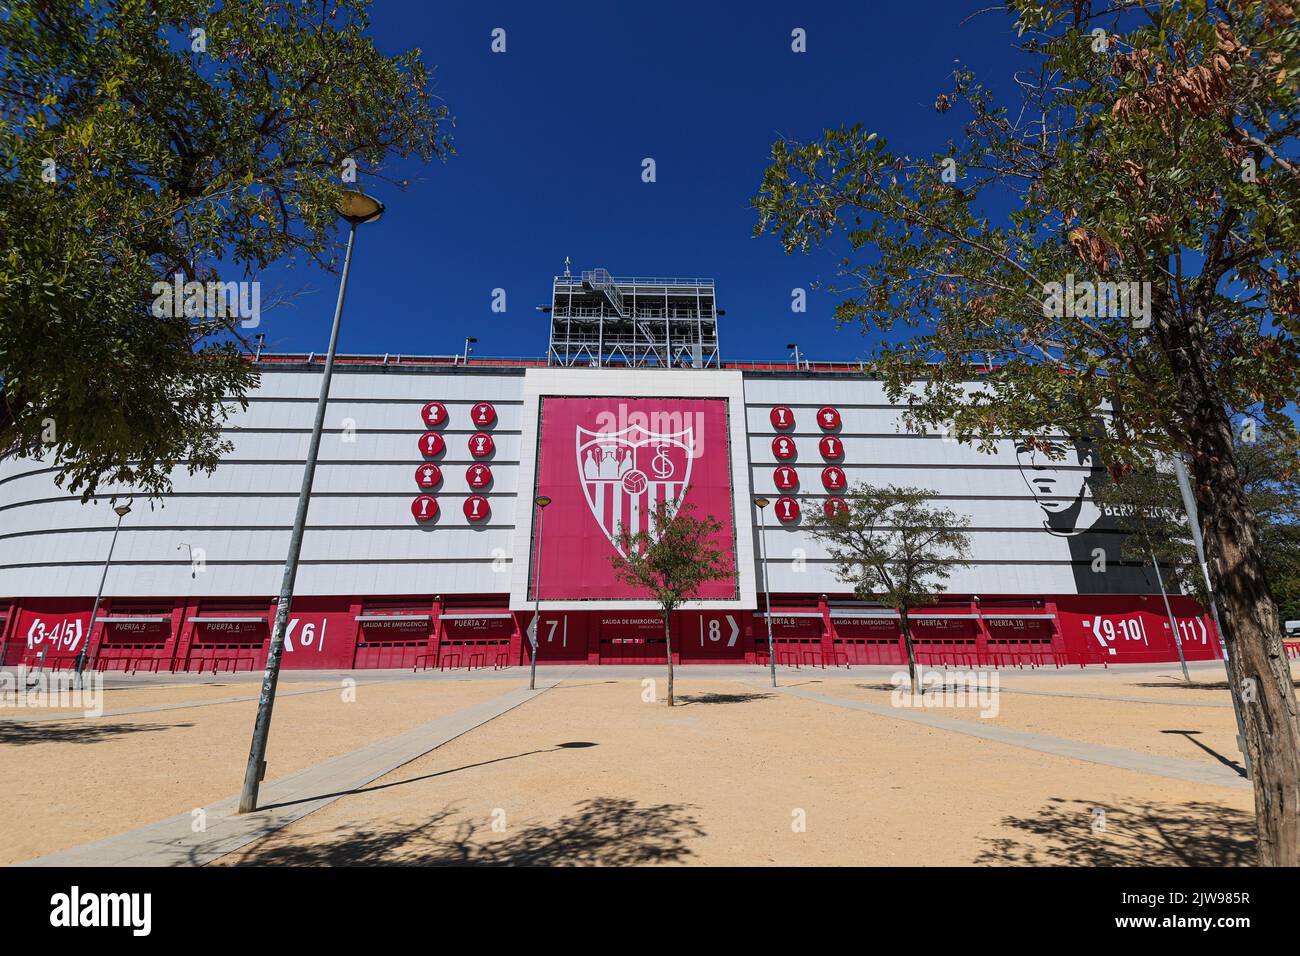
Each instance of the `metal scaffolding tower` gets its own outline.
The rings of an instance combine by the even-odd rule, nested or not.
[[[552,315],[547,363],[554,366],[701,368],[718,368],[720,363],[714,281],[709,279],[646,277],[613,277],[604,269],[584,270],[578,278],[570,274],[567,258],[565,274],[554,277],[551,307],[539,307]]]

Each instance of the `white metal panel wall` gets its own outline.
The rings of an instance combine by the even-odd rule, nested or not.
[[[519,465],[525,410],[524,373],[469,370],[376,372],[341,366],[334,379],[298,582],[302,594],[504,593],[511,590],[511,559],[527,539],[529,511],[516,512],[516,495],[531,497],[531,472],[521,476]],[[842,413],[843,467],[849,482],[908,484],[932,490],[941,505],[970,516],[975,567],[956,570],[949,586],[953,591],[981,593],[1058,593],[1109,588],[1089,576],[1087,540],[1049,534],[1009,438],[991,456],[933,435],[909,435],[879,383],[863,379],[747,374],[743,380],[745,436],[733,433],[733,452],[751,456],[738,470],[737,507],[744,510],[753,492],[776,496],[769,410],[780,403],[796,411],[797,470],[804,509],[820,507],[824,497],[815,410],[832,404]],[[267,368],[245,411],[233,407],[226,427],[233,447],[213,476],[191,476],[176,468],[174,492],[158,502],[139,501],[124,523],[105,591],[110,595],[271,595],[277,591],[320,382],[318,366],[310,371]],[[37,460],[0,461],[0,596],[93,595],[115,519],[106,498],[84,505],[52,483],[52,469]],[[842,592],[820,547],[798,527],[778,527],[769,510],[767,540],[771,589],[798,592]],[[448,407],[437,525],[420,528],[409,515],[422,432],[421,405],[436,398]],[[483,400],[496,406],[490,521],[471,527],[460,510],[466,495],[471,406]],[[666,374],[713,393],[727,374],[647,369],[631,372],[581,370],[536,376],[583,393],[596,385],[629,394],[658,392]],[[186,546],[203,550],[204,571],[192,571]],[[1081,475],[1085,471],[1067,461],[1055,467]]]
[[[297,584],[299,594],[503,593],[508,592],[518,477],[519,431],[524,374],[465,371],[361,373],[342,365],[333,378]],[[106,595],[271,595],[278,591],[320,384],[320,366],[308,371],[266,369],[244,412],[233,406],[225,428],[233,447],[212,476],[189,476],[183,467],[173,471],[174,491],[158,501],[138,500],[123,524],[105,590]],[[101,499],[84,505],[53,484],[53,470],[38,460],[0,461],[0,596],[82,596],[95,594],[115,519],[107,498],[119,488],[103,487]],[[411,516],[410,503],[420,492],[413,477],[420,463],[421,407],[429,400],[443,401],[448,410],[445,453],[437,460],[444,478],[434,493],[441,507],[437,523],[420,527]],[[475,460],[468,451],[471,406],[480,401],[492,402],[498,414],[493,427],[492,485],[483,491],[492,507],[489,521],[471,525],[461,510],[469,489],[465,471]],[[189,548],[200,551],[201,567],[191,567]]]
[[[1079,527],[1089,532],[1074,535],[1049,532],[1045,518],[1017,458],[1014,438],[1004,439],[988,454],[936,434],[910,434],[903,424],[900,407],[891,406],[880,382],[851,377],[794,378],[751,373],[744,378],[751,481],[753,492],[773,498],[785,493],[775,488],[774,473],[780,465],[794,466],[800,486],[795,494],[804,513],[821,508],[828,494],[822,483],[822,470],[832,463],[842,468],[848,483],[908,485],[933,491],[937,505],[969,517],[972,568],[956,568],[946,588],[959,593],[1068,593],[1146,588],[1145,572],[1115,573],[1119,536],[1090,525],[1100,515],[1090,500],[1082,506]],[[766,516],[769,587],[774,591],[834,593],[850,589],[836,579],[823,547],[797,525],[781,526],[770,507]],[[844,457],[831,463],[823,460],[817,445],[825,433],[818,425],[816,412],[827,404],[838,409],[843,426],[835,433],[843,443]],[[794,461],[779,461],[773,453],[772,440],[778,433],[793,438],[798,452]],[[796,419],[794,428],[779,433],[771,424],[770,411],[780,404],[791,408]],[[1078,483],[1090,472],[1071,455],[1051,466]],[[1094,546],[1105,550],[1109,571],[1094,574],[1092,564]],[[751,518],[758,534],[758,512],[751,508]]]

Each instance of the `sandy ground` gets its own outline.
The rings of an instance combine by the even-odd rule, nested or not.
[[[106,692],[107,709],[174,703],[191,704],[220,697],[249,696],[255,699],[126,716],[29,723],[4,720],[10,714],[30,714],[38,711],[0,711],[0,773],[6,784],[0,791],[0,864],[7,864],[90,841],[180,813],[237,793],[241,787],[255,711],[259,679],[150,687]],[[275,779],[505,692],[509,687],[499,681],[393,681],[369,684],[358,674],[354,702],[344,702],[340,685],[315,693],[278,698],[268,752],[268,779]],[[294,682],[280,685],[287,694],[328,684]]]
[[[99,692],[100,711],[115,711],[187,702],[196,702],[257,695],[260,689],[260,674],[255,680],[249,679],[234,681],[222,679],[209,683],[147,685],[138,687],[104,687]],[[93,704],[93,697],[85,700],[85,704],[76,707],[30,706],[13,707],[13,703],[20,699],[11,693],[0,699],[9,708],[0,712],[0,721],[12,717],[20,721],[34,716],[51,717],[55,716],[82,717]],[[282,691],[291,692],[327,686],[323,681],[282,686]]]
[[[696,680],[679,669],[679,707],[643,701],[640,681],[574,678],[361,790],[220,861],[225,864],[571,864],[1234,865],[1251,861],[1253,825],[1251,791],[1193,784],[1062,758],[766,691],[740,679]],[[1153,733],[1197,719],[1217,746],[1227,711],[1183,708],[1091,701],[1088,706],[1115,717],[1098,718],[1081,733],[1105,735],[1107,725],[1146,728],[1130,739],[1155,746]],[[1044,731],[1065,737],[1078,716],[1071,701],[1004,695],[1008,721],[1041,722]],[[866,694],[848,682],[826,682],[816,688],[825,693]],[[1194,758],[1198,748],[1178,739],[1178,755]],[[1102,675],[1100,688],[1115,691],[1115,678]]]
[[[1000,727],[1148,753],[1216,763],[1240,763],[1235,719],[1232,707],[1178,706],[1179,695],[1167,705],[1055,696],[1072,692],[1059,687],[1031,688],[1015,682],[1004,682],[995,698],[980,700],[967,692],[965,706],[926,707],[926,712]],[[869,701],[888,706],[891,701],[890,683],[823,681],[808,677],[797,685],[833,696]],[[1076,692],[1125,696],[1129,693],[1120,689],[1106,690],[1093,686]],[[1219,692],[1217,702],[1227,703],[1227,691]],[[1050,691],[1053,696],[1039,696],[1028,691]],[[1146,697],[1169,696],[1146,693]]]
[[[1199,668],[1193,671],[1191,683],[1184,682],[1175,664],[1172,669],[1134,674],[1120,668],[1109,670],[1091,670],[1066,669],[1046,672],[1042,669],[1004,669],[998,671],[1002,686],[1007,688],[1169,700],[1224,703],[1230,702],[1225,673],[1221,666],[1214,668]],[[1293,663],[1293,674],[1300,676],[1300,661]]]

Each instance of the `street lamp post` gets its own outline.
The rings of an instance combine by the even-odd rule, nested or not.
[[[1196,501],[1182,456],[1176,453],[1172,457],[1176,478],[1189,524],[1189,531],[1193,541],[1204,582],[1210,611],[1224,652],[1224,665],[1238,733],[1237,742],[1249,776],[1252,771],[1238,691],[1234,683],[1231,652],[1221,624],[1208,567]]]
[[[92,607],[89,625],[75,664],[75,678],[77,686],[80,687],[84,670],[88,660],[88,653],[98,609],[102,599],[102,595],[116,542],[123,518],[131,512],[131,502],[129,498],[126,503],[113,507],[117,517],[117,521],[107,554],[96,597]]]
[[[793,356],[795,360],[796,369],[800,369],[802,363],[801,354],[797,343],[787,343],[786,347],[793,350]]]
[[[533,500],[537,508],[537,533],[536,542],[537,557],[535,562],[534,579],[535,614],[530,629],[530,639],[532,649],[530,671],[530,689],[535,689],[535,681],[539,642],[540,618],[540,576],[542,533],[542,525],[545,507],[550,504],[552,499],[548,496],[540,495]]]
[[[777,687],[774,651],[771,593],[768,586],[765,533],[765,509],[769,503],[769,499],[761,496],[753,500],[760,512],[760,560],[763,582],[763,587],[766,598],[766,616],[769,651],[769,662],[772,686]]]
[[[291,604],[327,404],[357,225],[378,220],[386,210],[383,204],[361,192],[346,191],[336,211],[350,224],[337,301],[299,499],[285,564],[246,770],[238,810],[241,814],[256,810],[259,785],[265,774],[265,755],[284,642],[284,636]]]
[[[468,364],[468,356],[472,350],[471,346],[477,343],[477,338],[473,337],[466,337],[465,342],[464,351],[462,361],[463,366]]]
[[[1178,653],[1182,672],[1185,682],[1190,683],[1190,678],[1178,628],[1178,623],[1172,611],[1168,595],[1154,550],[1148,540],[1149,552],[1162,596],[1167,616],[1173,631],[1173,636]]]

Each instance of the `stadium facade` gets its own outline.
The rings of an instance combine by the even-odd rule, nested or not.
[[[336,367],[286,643],[285,666],[296,668],[504,666],[528,661],[527,628],[540,604],[540,662],[662,662],[666,647],[654,606],[612,573],[619,524],[639,529],[658,500],[684,500],[720,520],[733,571],[673,618],[674,658],[682,663],[766,662],[769,613],[778,660],[804,664],[898,663],[905,660],[897,613],[852,595],[805,527],[806,518],[858,481],[923,486],[942,504],[970,518],[972,565],[955,569],[942,598],[912,618],[922,661],[1110,663],[1177,660],[1175,633],[1150,566],[1124,563],[1116,523],[1092,499],[1098,465],[1084,449],[1053,463],[1009,436],[990,455],[934,434],[909,433],[883,388],[855,363],[727,363],[720,355],[714,287],[710,279],[614,278],[601,270],[570,276],[554,278],[547,358],[531,361],[399,356],[343,356]],[[319,390],[322,356],[260,354],[261,384],[225,424],[232,449],[210,477],[175,473],[173,491],[158,501],[138,498],[120,528],[93,622],[90,617],[117,521],[110,497],[131,489],[109,488],[87,505],[55,486],[51,464],[29,458],[0,461],[0,607],[4,664],[68,665],[89,639],[91,657],[100,668],[255,669],[263,664]],[[1189,660],[1220,656],[1213,624],[1191,598],[1170,595],[1179,639]],[[551,498],[538,529],[535,495]],[[760,516],[755,496],[772,502]]]

